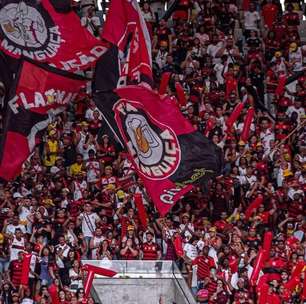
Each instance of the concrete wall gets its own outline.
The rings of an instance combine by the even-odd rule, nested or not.
[[[164,300],[163,304],[189,304],[184,295],[174,279],[133,279],[129,278],[123,279],[117,278],[115,279],[95,279],[93,285],[96,293],[99,297],[101,304],[159,304],[160,297]],[[184,288],[184,281],[182,281],[181,285],[184,290],[186,295],[190,294],[189,290]],[[193,304],[196,302],[190,297],[189,303]]]

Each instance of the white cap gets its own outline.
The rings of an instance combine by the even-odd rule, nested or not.
[[[19,192],[15,192],[13,195],[13,197],[14,199],[19,198],[23,198],[23,197]]]

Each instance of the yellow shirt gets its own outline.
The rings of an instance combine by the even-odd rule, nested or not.
[[[75,163],[71,165],[69,169],[70,174],[74,176],[79,174],[82,170],[82,164]]]
[[[57,157],[58,147],[58,143],[59,142],[55,141],[48,140],[47,143],[49,150],[50,153],[55,153],[48,156],[46,155],[44,160],[44,164],[49,167],[54,165]]]

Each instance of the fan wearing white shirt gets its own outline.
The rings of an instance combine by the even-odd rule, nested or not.
[[[83,235],[89,249],[89,244],[91,239],[94,235],[94,232],[96,229],[97,224],[101,221],[100,217],[94,212],[92,212],[92,207],[89,203],[85,203],[84,208],[84,212],[82,212],[79,216],[77,220],[77,226],[81,226]]]
[[[293,113],[297,113],[297,122],[299,123],[301,119],[301,117],[305,116],[305,110],[302,106],[302,104],[301,100],[297,100],[299,99],[295,100],[294,105],[288,107],[287,112],[286,110],[286,115],[290,118]]]
[[[252,167],[248,167],[246,170],[246,175],[240,176],[239,177],[240,182],[242,185],[246,185],[249,184],[251,188],[257,180],[257,178],[254,174],[253,176],[253,169]]]
[[[85,113],[85,119],[88,121],[92,121],[94,118],[93,113],[96,111],[98,111],[100,115],[99,118],[102,118],[102,114],[101,112],[96,106],[93,100],[90,100],[88,108]]]
[[[220,62],[220,59],[215,57],[220,48],[222,47],[223,43],[220,41],[219,43],[219,36],[216,34],[215,33],[212,37],[212,43],[208,45],[207,49],[207,53],[213,60],[213,64],[216,64]]]
[[[184,252],[184,257],[188,274],[188,282],[189,286],[191,286],[192,278],[192,262],[198,255],[197,242],[199,241],[194,237],[192,237],[189,241],[189,242],[185,244],[183,248]]]
[[[99,17],[95,16],[94,13],[95,13],[94,8],[90,7],[89,8],[87,11],[86,16],[82,17],[81,20],[81,24],[84,28],[85,26],[89,32],[94,36],[98,37],[100,32],[101,24]]]
[[[247,30],[247,36],[246,34],[247,38],[249,33],[251,31],[258,31],[259,27],[260,17],[259,13],[255,10],[255,5],[252,3],[250,3],[249,11],[244,12],[244,25],[246,32]]]

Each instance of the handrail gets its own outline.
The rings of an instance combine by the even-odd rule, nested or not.
[[[177,267],[178,271],[179,270],[175,262],[173,260],[172,267],[172,272],[173,276],[184,296],[185,300],[187,300],[188,304],[192,304],[189,300],[189,299],[181,285],[181,284],[175,274],[174,268]],[[180,272],[181,274],[181,271]]]

